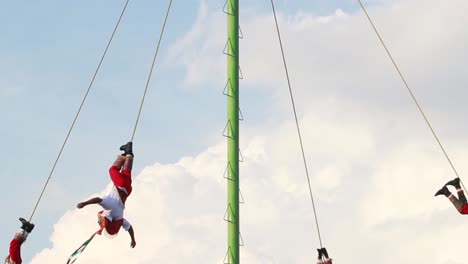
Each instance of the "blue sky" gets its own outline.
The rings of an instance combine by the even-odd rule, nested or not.
[[[120,1],[82,1],[67,3],[59,1],[38,1],[26,4],[16,1],[4,2],[0,11],[0,72],[0,111],[4,113],[1,134],[4,141],[0,158],[3,162],[4,198],[0,247],[6,251],[10,236],[18,229],[17,217],[29,215],[55,158],[124,2]],[[392,69],[354,1],[305,1],[279,0],[276,4],[280,15],[294,84],[297,84],[299,109],[307,113],[314,110],[337,123],[324,128],[335,127],[364,134],[384,130],[384,134],[368,137],[378,141],[369,143],[358,135],[358,142],[377,146],[403,156],[411,151],[404,147],[401,153],[386,146],[390,142],[427,140],[429,147],[433,143],[425,127],[421,124]],[[129,139],[166,7],[166,1],[131,1],[94,86],[34,220],[38,226],[23,249],[26,262],[42,249],[51,246],[50,235],[61,217],[80,200],[100,191],[108,184],[107,169],[117,153],[117,147]],[[182,157],[195,157],[222,141],[221,133],[225,123],[225,100],[222,94],[225,75],[194,69],[203,78],[197,82],[190,81],[187,60],[196,59],[200,66],[208,66],[211,57],[222,56],[223,45],[211,40],[225,38],[217,28],[225,25],[210,25],[209,19],[218,24],[224,2],[211,0],[201,1],[175,1],[135,141],[135,175],[156,162],[163,164],[177,164]],[[459,71],[466,57],[462,44],[465,31],[457,27],[463,19],[448,12],[436,17],[429,7],[418,13],[416,1],[368,1],[370,6],[396,54],[415,86],[417,90],[442,136],[461,161],[466,153],[458,148],[466,144],[462,133],[467,129],[463,122],[467,107],[464,103],[464,73]],[[291,119],[289,106],[278,86],[285,89],[279,50],[274,53],[277,57],[265,59],[273,65],[263,65],[276,73],[260,72],[257,54],[264,53],[252,44],[258,35],[268,38],[275,35],[254,31],[271,22],[268,33],[274,30],[269,1],[242,1],[245,36],[245,53],[252,57],[244,59],[244,80],[241,106],[244,114],[245,144],[259,131],[289,135],[283,123]],[[338,177],[336,186],[328,187],[332,197],[347,187],[357,187],[351,193],[365,193],[353,181],[366,182],[359,174],[382,176],[378,165],[386,162],[384,156],[350,153],[337,147],[337,156],[351,159],[366,157],[372,165],[360,161],[325,169],[318,176],[337,171],[354,177]],[[207,15],[202,19],[200,35],[194,38],[193,45],[181,44],[194,28],[205,6]],[[312,155],[315,159],[312,164],[334,158],[332,154]],[[348,48],[342,43],[326,43],[325,38],[343,40],[340,34],[347,37]],[[321,24],[314,20],[324,16],[332,16],[334,21]],[[311,42],[298,44],[294,37],[302,32],[311,35],[297,37]],[[269,50],[277,47],[277,42],[260,41]],[[325,228],[337,230],[343,227],[331,221]],[[314,124],[320,118],[304,114],[304,118]],[[337,9],[341,9],[348,17],[334,18]],[[447,82],[452,96],[447,96],[441,88]],[[369,128],[360,119],[360,114],[375,127]],[[297,215],[309,211],[309,207],[297,209]],[[326,203],[334,200],[323,194],[322,202]],[[374,147],[363,147],[371,153],[378,152]],[[412,27],[402,28],[406,21],[412,21]],[[395,159],[395,163],[404,167],[406,162]],[[422,26],[426,20],[435,22],[429,26]],[[401,93],[388,92],[395,86]],[[440,63],[428,63],[428,56]],[[95,219],[75,219],[92,223]],[[435,78],[423,78],[429,72]],[[348,55],[354,46],[356,54]],[[354,65],[357,59],[364,66]],[[167,196],[177,197],[177,191]],[[405,135],[409,129],[415,134]],[[342,19],[353,20],[346,24]],[[185,51],[177,51],[180,45]],[[291,145],[296,144],[292,136]]]

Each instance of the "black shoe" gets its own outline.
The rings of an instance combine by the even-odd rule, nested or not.
[[[444,196],[448,197],[452,194],[450,192],[446,186],[443,186],[440,190],[436,192],[435,196],[442,195],[446,195]]]
[[[22,224],[21,229],[22,229],[28,233],[31,233],[35,226],[35,225],[27,221],[23,218],[19,218],[19,220],[20,220]]]
[[[321,260],[322,260],[323,253],[322,253],[321,249],[317,249],[318,255],[318,259]]]
[[[321,248],[322,252],[326,259],[329,259],[329,256],[327,251],[326,248],[322,248],[322,250]]]
[[[127,144],[123,145],[119,148],[122,151],[124,151],[123,155],[125,156],[128,155],[134,156],[132,149],[132,144],[133,146],[132,142],[128,142]]]
[[[456,178],[446,183],[446,185],[450,185],[455,187],[457,190],[460,189],[461,189],[460,180],[460,178]]]

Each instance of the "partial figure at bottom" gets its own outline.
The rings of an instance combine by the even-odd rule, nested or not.
[[[28,236],[32,231],[33,230],[35,225],[29,222],[22,218],[20,218],[21,224],[22,222],[21,230],[15,234],[14,238],[11,240],[9,250],[9,254],[5,259],[5,264],[20,264],[22,263],[21,252],[21,247],[22,245],[26,240]]]
[[[318,259],[317,264],[332,264],[332,260],[329,256],[326,248],[320,248],[322,249],[317,249],[318,253]]]
[[[436,192],[435,196],[443,195],[447,197],[452,203],[458,212],[463,215],[468,214],[468,204],[467,199],[461,186],[459,177],[454,179],[446,183],[441,189]],[[450,190],[446,187],[449,186],[454,186],[457,192],[458,198],[450,192]]]

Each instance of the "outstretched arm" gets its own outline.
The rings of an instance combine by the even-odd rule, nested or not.
[[[131,248],[134,248],[136,245],[136,243],[134,235],[134,231],[133,227],[130,227],[128,231],[129,234],[131,238]]]
[[[96,198],[93,198],[89,200],[82,202],[81,202],[77,204],[77,208],[80,209],[88,205],[93,204],[98,204],[102,202],[102,199],[98,197],[94,197]]]

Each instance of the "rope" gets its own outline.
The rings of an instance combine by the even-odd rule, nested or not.
[[[137,128],[140,118],[145,99],[147,92],[151,79],[153,71],[159,51],[160,46],[163,36],[168,18],[171,8],[173,0],[169,0],[169,4],[166,13],[163,25],[157,45],[153,59],[152,63],[147,80],[143,96],[141,102],[137,117],[135,123],[131,139],[132,142],[134,139]]]
[[[91,235],[91,237],[87,240],[77,249],[72,253],[68,259],[66,264],[72,264],[77,260],[79,255],[84,251],[96,235],[100,235],[103,229],[102,227],[101,229],[100,229]]]
[[[320,248],[323,248],[322,240],[320,231],[319,224],[316,207],[315,205],[313,193],[311,186],[311,184],[304,148],[298,119],[292,89],[289,74],[282,42],[281,35],[278,23],[274,4],[273,0],[271,0],[271,4],[274,16],[277,32],[279,42],[281,50],[283,62],[287,79],[291,101],[295,119],[298,136],[301,148],[302,155],[306,174],[307,178],[309,191],[313,209],[314,213],[315,221],[318,235],[320,244]]]
[[[83,98],[78,110],[70,127],[63,143],[50,172],[42,190],[37,201],[29,219],[30,223],[36,211],[48,185],[58,162],[66,145],[77,120],[80,114],[84,104],[93,85],[96,77],[98,73],[106,55],[123,16],[125,12],[129,2],[129,0],[127,0],[123,8],[109,40],[107,45],[90,82],[87,90]]]
[[[433,127],[429,121],[425,113],[422,109],[404,76],[401,71],[386,45],[384,41],[363,4],[361,0],[357,0],[360,6],[365,14],[373,29],[380,41],[380,42],[385,50],[392,63],[395,68],[413,100],[419,111],[432,133],[439,146],[443,153],[446,159],[450,165],[457,178],[460,178],[460,177],[455,167],[447,153],[435,131]],[[463,183],[460,179],[461,184],[466,193],[466,189]]]

